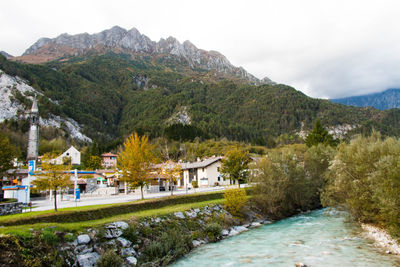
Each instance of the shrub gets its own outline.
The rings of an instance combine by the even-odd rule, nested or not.
[[[196,181],[192,181],[192,185],[194,188],[198,188],[198,182]]]
[[[44,229],[41,235],[41,239],[47,244],[53,246],[54,246],[58,243],[59,239],[58,236],[55,235],[54,232],[48,229]]]
[[[137,243],[138,237],[138,233],[136,227],[135,227],[131,225],[129,227],[124,230],[122,236],[128,240],[134,243]]]
[[[73,242],[75,239],[75,235],[71,233],[68,233],[64,235],[64,240],[68,242]]]
[[[97,266],[100,267],[118,267],[122,266],[124,262],[122,258],[118,255],[117,255],[113,249],[109,249],[111,250],[108,250],[102,254],[97,263]]]
[[[182,234],[182,232],[176,229],[171,229],[163,233],[159,239],[151,242],[144,250],[141,258],[140,259],[141,263],[150,263],[151,266],[163,266],[182,256],[191,250],[192,242],[191,236]]]
[[[221,234],[222,228],[222,227],[220,224],[216,223],[209,223],[208,225],[207,223],[205,230],[210,241],[213,242],[217,241]]]
[[[225,198],[225,206],[228,211],[232,214],[236,216],[240,216],[243,208],[245,205],[247,201],[246,191],[243,189],[235,188],[233,189],[229,189],[225,190],[224,196]]]

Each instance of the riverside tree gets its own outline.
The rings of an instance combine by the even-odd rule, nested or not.
[[[154,151],[153,147],[148,141],[148,136],[139,136],[135,131],[135,134],[132,134],[124,141],[122,150],[118,154],[118,166],[122,171],[122,180],[129,184],[131,188],[135,188],[140,187],[141,193],[141,199],[144,199],[143,191],[143,187],[145,186],[152,171],[152,165],[155,160]]]
[[[234,148],[226,153],[226,158],[222,160],[221,172],[223,175],[224,179],[231,179],[238,182],[238,186],[240,189],[240,181],[245,181],[248,176],[248,166],[250,159],[248,152],[243,151],[238,148]]]
[[[9,169],[13,168],[13,160],[16,156],[16,147],[13,146],[9,141],[8,137],[1,135],[0,136],[0,177],[3,177]],[[3,196],[3,190],[0,190],[0,200],[2,200]],[[0,188],[2,185],[2,181],[0,181]]]
[[[54,190],[54,207],[57,212],[57,191],[65,188],[71,185],[70,175],[68,172],[71,168],[67,165],[56,165],[50,160],[55,157],[50,155],[51,154],[46,154],[42,160],[42,171],[37,173],[37,178],[32,182],[38,190]]]
[[[400,237],[400,165],[400,139],[389,138],[383,139],[379,133],[373,132],[371,136],[365,137],[359,136],[355,138],[348,144],[341,144],[329,170],[327,177],[327,184],[321,198],[325,206],[337,206],[347,209],[358,220],[362,222],[378,224],[384,227],[397,237]]]

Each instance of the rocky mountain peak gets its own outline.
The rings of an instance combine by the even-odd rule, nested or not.
[[[0,51],[0,54],[7,58],[7,59],[12,58],[13,58],[13,56],[4,51]]]
[[[155,42],[145,35],[140,33],[135,27],[128,31],[118,26],[110,28],[99,33],[92,34],[84,33],[75,35],[63,34],[53,39],[45,38],[40,39],[30,47],[26,51],[18,60],[34,63],[39,63],[57,59],[62,57],[69,56],[83,55],[94,50],[101,52],[108,50],[130,53],[144,53],[152,55],[162,54],[171,55],[185,59],[191,68],[201,68],[209,70],[215,70],[221,73],[236,76],[240,78],[245,79],[254,84],[269,83],[273,82],[266,79],[262,82],[242,68],[233,66],[225,56],[218,52],[214,51],[207,51],[199,49],[188,40],[182,44],[175,38],[171,36],[166,39],[161,38],[159,42]]]

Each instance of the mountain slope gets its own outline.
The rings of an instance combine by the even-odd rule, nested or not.
[[[28,112],[30,108],[34,97],[37,96],[44,102],[48,102],[52,103],[52,100],[46,97],[32,87],[28,85],[26,81],[18,77],[14,77],[6,74],[0,68],[0,93],[2,97],[0,99],[0,123],[9,120],[23,120],[28,119]],[[39,121],[39,125],[42,127],[50,127],[61,128],[63,124],[65,129],[73,139],[85,142],[92,142],[92,140],[80,132],[81,129],[78,123],[72,119],[63,116],[61,117],[50,113],[42,114]]]
[[[193,69],[200,68],[208,71],[213,70],[226,75],[235,76],[254,84],[272,84],[273,82],[268,78],[261,81],[242,68],[233,66],[227,59],[227,58],[218,52],[199,49],[189,41],[186,41],[181,44],[178,40],[172,37],[155,42],[134,28],[128,31],[120,27],[116,26],[112,28],[92,35],[86,33],[74,35],[63,34],[53,39],[47,38],[41,38],[24,52],[21,57],[15,57],[14,60],[30,63],[42,63],[59,59],[64,59],[79,56],[85,56],[91,54],[102,54],[108,52],[122,53],[134,55],[141,54],[155,56],[164,55],[169,56],[173,56],[183,61]]]
[[[347,105],[355,106],[360,107],[369,107],[367,106],[373,107],[377,109],[384,110],[394,108],[400,108],[400,89],[389,89],[382,92],[378,93],[356,96],[349,97],[337,99],[330,100],[335,103],[341,103]]]
[[[43,65],[23,64],[9,61],[0,56],[0,68],[9,74],[16,75],[29,81],[33,87],[58,105],[39,97],[39,106],[44,115],[51,109],[55,115],[67,116],[77,121],[83,128],[84,133],[95,140],[109,140],[124,136],[134,131],[154,137],[162,135],[165,129],[175,122],[190,123],[200,137],[211,138],[223,138],[246,141],[257,140],[266,140],[271,136],[275,137],[284,134],[295,134],[311,129],[315,119],[319,118],[323,124],[331,129],[354,133],[367,131],[374,128],[388,135],[400,135],[400,110],[381,111],[371,108],[358,108],[333,103],[328,100],[313,99],[286,85],[266,85],[256,86],[233,79],[226,79],[217,72],[192,69],[185,63],[174,57],[163,56],[151,57],[144,55],[117,54],[109,53],[49,62]]]

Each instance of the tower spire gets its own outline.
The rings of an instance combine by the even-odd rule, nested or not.
[[[36,95],[33,101],[32,106],[30,112],[29,111],[30,121],[30,127],[28,141],[27,156],[27,160],[34,160],[36,161],[38,157],[38,153],[39,131],[39,112],[38,105],[36,99]]]

